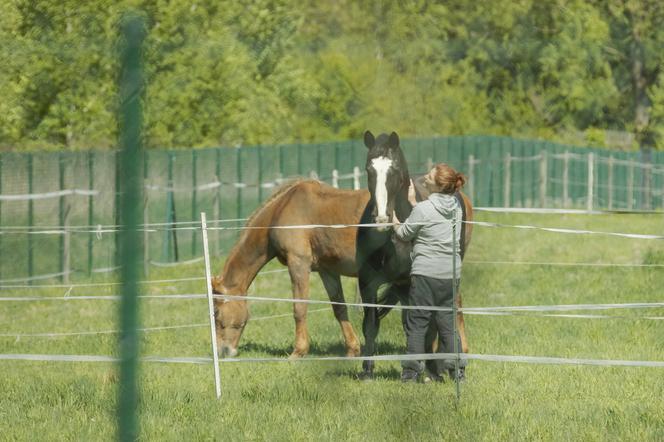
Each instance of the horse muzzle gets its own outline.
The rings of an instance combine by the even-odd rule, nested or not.
[[[221,348],[221,355],[220,353],[221,358],[231,358],[235,357],[238,353],[237,349],[229,346],[227,345],[222,345]]]

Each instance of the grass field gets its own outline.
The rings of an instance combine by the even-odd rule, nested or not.
[[[140,432],[143,440],[648,440],[664,440],[664,369],[526,364],[470,361],[460,403],[456,404],[454,383],[402,385],[399,362],[378,362],[375,382],[365,383],[355,380],[359,362],[297,362],[221,364],[223,399],[215,400],[211,365],[145,363],[140,366]],[[554,304],[664,302],[664,267],[558,266],[549,263],[664,264],[664,241],[477,226],[464,266],[462,289],[465,307]],[[0,361],[0,440],[114,440],[117,369],[109,363]],[[664,309],[575,312],[616,315],[608,320],[534,316],[465,316],[471,353],[601,359],[664,361],[664,321],[646,319],[642,316],[664,316]],[[115,333],[54,337],[15,336],[25,334],[116,330],[117,303],[110,301],[0,302],[0,354],[115,355]],[[251,303],[252,318],[241,341],[240,357],[286,357],[292,349],[294,330],[290,304],[257,302]],[[664,218],[660,215],[511,215],[478,213],[476,219],[514,225],[522,224],[613,232],[664,234]],[[174,357],[209,357],[209,328],[204,326],[147,332],[142,335],[142,355]],[[206,324],[207,301],[195,300],[144,300],[140,308],[143,327]],[[344,353],[340,331],[329,307],[310,305],[311,356],[338,356]],[[405,342],[398,313],[391,313],[383,324],[378,344],[379,354],[403,353]],[[113,287],[2,289],[2,296],[113,294]],[[276,297],[291,297],[287,273],[259,274],[251,294]],[[203,280],[145,285],[145,294],[204,293]],[[168,269],[152,269],[150,279],[185,278],[204,275],[201,264]],[[312,299],[325,299],[320,281],[313,275]],[[354,280],[344,279],[347,301],[355,301]],[[352,323],[360,332],[361,311],[351,308]],[[217,257],[214,268],[219,269],[224,258]],[[265,270],[282,268],[273,262]],[[540,264],[504,264],[508,261]]]

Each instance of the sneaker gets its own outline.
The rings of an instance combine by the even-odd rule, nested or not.
[[[465,382],[465,368],[460,368],[459,371],[458,381],[461,383]],[[456,381],[455,370],[456,369],[449,369],[448,371],[450,378],[454,381]]]
[[[414,370],[408,369],[404,369],[402,372],[401,377],[401,381],[404,383],[416,383],[418,379],[418,373]]]
[[[441,383],[444,382],[444,377],[436,373],[432,372],[428,370],[425,370],[422,377],[422,382],[426,384],[428,383],[437,382]]]

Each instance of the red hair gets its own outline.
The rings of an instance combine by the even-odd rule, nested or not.
[[[457,191],[462,188],[466,181],[465,176],[461,173],[458,172],[450,166],[444,163],[439,163],[434,168],[435,172],[434,176],[436,185],[441,188],[441,193],[448,194],[453,194]]]

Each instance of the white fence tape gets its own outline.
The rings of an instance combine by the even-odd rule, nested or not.
[[[471,307],[458,308],[457,311],[470,315],[492,315],[499,316],[528,314],[532,316],[565,317],[565,318],[606,319],[662,320],[662,317],[654,316],[628,316],[561,314],[540,314],[544,312],[552,312],[588,310],[642,309],[647,308],[664,308],[664,302],[654,302],[650,303],[589,304],[543,305],[521,306]],[[362,303],[348,303],[320,300],[266,297],[243,295],[213,295],[217,299],[279,302],[305,304],[342,305],[353,307],[366,307],[383,308],[387,307],[397,310],[453,311],[453,308],[430,306],[411,306],[397,305],[387,306],[382,304]],[[104,300],[109,301],[117,301],[121,298],[116,295],[96,295],[82,296],[51,296],[39,297],[35,296],[13,297],[0,297],[0,302],[4,301],[17,302],[42,301]],[[207,295],[199,294],[181,294],[179,295],[140,295],[138,298],[166,300],[203,299]]]
[[[38,200],[63,197],[71,195],[88,196],[95,196],[99,194],[99,191],[91,190],[72,189],[70,190],[65,190],[42,193],[22,194],[4,195],[0,195],[0,201],[15,201]]]
[[[110,334],[119,334],[121,330],[102,330],[100,331],[66,332],[33,333],[0,333],[0,337],[13,337],[18,339],[23,338],[48,337],[47,338],[67,337]],[[209,325],[206,322],[201,324],[180,325],[172,326],[167,326],[143,328],[136,329],[139,331],[144,332],[163,331],[168,330],[205,327]]]
[[[0,333],[0,337],[11,337],[19,340],[22,338],[53,338],[98,335],[109,334],[119,334],[121,330],[102,330],[99,331],[65,332],[22,333]],[[199,328],[208,327],[209,323],[200,323],[198,324],[180,325],[143,328],[139,328],[138,331],[143,332],[163,331],[190,328]],[[293,318],[293,313],[282,314],[254,317],[250,318],[252,322],[259,321],[283,318]],[[308,310],[308,314],[326,311],[331,311],[327,308]]]
[[[221,364],[232,363],[324,362],[345,361],[343,362],[374,361],[432,360],[445,359],[476,360],[495,362],[513,362],[558,365],[586,365],[610,367],[635,367],[664,368],[664,361],[622,360],[548,357],[511,355],[465,354],[443,353],[433,353],[429,354],[409,354],[347,357],[343,356],[315,357],[307,357],[295,359],[281,358],[231,358],[219,360]],[[65,355],[33,354],[0,354],[0,360],[13,361],[80,362],[96,362],[113,363],[120,362],[119,358],[101,355]],[[141,362],[204,364],[212,364],[212,357],[171,357],[147,356],[140,358]]]
[[[103,283],[90,283],[68,284],[46,284],[24,285],[0,285],[0,289],[41,289],[64,288],[68,289],[72,288],[93,287],[118,286],[122,284],[118,282],[105,282]],[[202,277],[195,277],[172,279],[150,280],[145,280],[139,281],[139,284],[146,285],[153,284],[198,281],[204,281],[206,278]],[[6,282],[7,280],[1,282]]]

